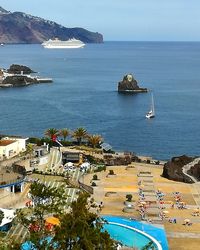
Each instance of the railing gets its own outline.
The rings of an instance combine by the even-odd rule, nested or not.
[[[25,176],[24,176],[20,178],[16,178],[8,181],[1,181],[0,184],[0,188],[3,188],[19,184],[24,181],[25,181]]]
[[[81,178],[80,177],[78,181],[79,187],[79,188],[91,194],[95,193],[94,192],[93,187],[87,185],[80,181]]]

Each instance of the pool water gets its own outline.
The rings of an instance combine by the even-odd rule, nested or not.
[[[150,242],[150,240],[145,236],[137,232],[127,228],[122,227],[122,226],[110,224],[106,224],[104,227],[105,230],[110,234],[111,238],[115,239],[116,240],[129,247],[135,247],[139,249],[140,249]]]
[[[114,216],[104,216],[103,219],[109,223],[104,224],[104,229],[109,233],[112,238],[116,240],[129,247],[136,247],[140,249],[151,241],[152,240],[145,235],[141,234],[145,233],[150,237],[151,237],[155,240],[154,243],[155,249],[159,248],[163,250],[168,250],[168,244],[166,234],[164,228],[160,225],[154,225],[122,217]],[[141,231],[141,233],[137,232],[137,230]],[[156,240],[158,245],[156,247]],[[120,224],[121,225],[116,225],[116,224]],[[136,231],[134,231],[135,228]]]

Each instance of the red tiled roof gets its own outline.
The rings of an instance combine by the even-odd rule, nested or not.
[[[6,146],[11,144],[17,141],[13,140],[0,140],[0,146]]]

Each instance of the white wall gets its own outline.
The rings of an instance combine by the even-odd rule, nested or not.
[[[26,150],[26,140],[29,138],[22,139],[24,138],[20,138],[4,137],[6,138],[2,138],[2,140],[10,140],[14,141],[14,142],[6,146],[0,146],[0,159],[1,157],[2,159],[4,154],[7,158],[9,158],[20,153],[21,152]],[[8,153],[12,151],[13,152],[12,154]]]

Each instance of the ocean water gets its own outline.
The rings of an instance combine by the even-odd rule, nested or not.
[[[101,134],[106,142],[112,145],[113,149],[131,151],[141,155],[148,155],[158,159],[168,159],[173,156],[182,154],[199,155],[200,151],[200,64],[200,43],[138,42],[106,42],[102,44],[87,44],[84,49],[64,50],[48,50],[39,45],[9,45],[0,47],[0,67],[7,68],[13,63],[26,65],[38,72],[42,76],[53,77],[54,83],[36,85],[20,88],[0,89],[0,134],[8,134],[28,136],[42,136],[46,129],[52,127],[61,128],[66,127],[72,129],[79,127],[85,127],[90,133]],[[150,107],[151,97],[149,93],[143,93],[135,95],[128,95],[118,94],[117,89],[118,82],[128,73],[132,73],[137,80],[140,86],[153,90],[155,103],[156,117],[149,121],[144,117]]]

